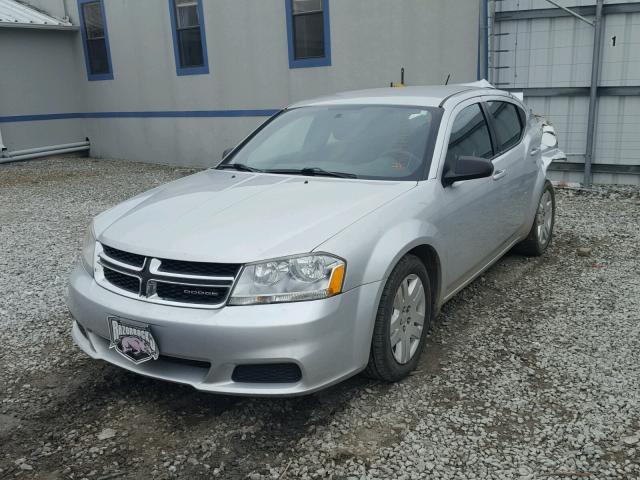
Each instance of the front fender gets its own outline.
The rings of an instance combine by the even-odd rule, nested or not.
[[[441,260],[445,250],[443,238],[435,226],[427,220],[427,201],[419,196],[422,189],[417,188],[411,195],[404,196],[401,203],[393,202],[370,214],[320,245],[315,250],[333,253],[347,260],[347,272],[344,289],[349,290],[365,284],[381,281],[381,289],[397,263],[405,254],[416,247],[426,245],[431,246]],[[439,278],[435,280],[441,285],[443,279]],[[399,210],[401,214],[405,219],[399,218]]]

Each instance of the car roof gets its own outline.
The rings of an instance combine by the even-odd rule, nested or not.
[[[498,90],[486,81],[474,82],[476,83],[428,86],[391,87],[349,91],[294,103],[290,108],[310,106],[366,104],[387,105],[404,105],[434,107],[440,106],[450,97],[465,93],[465,97],[486,94],[498,94],[511,95],[506,92]]]

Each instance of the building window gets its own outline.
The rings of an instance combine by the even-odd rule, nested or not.
[[[104,6],[102,0],[78,0],[78,7],[85,60],[88,78],[90,80],[104,80],[113,79],[113,75]]]
[[[205,74],[209,73],[203,15],[202,0],[169,0],[174,47],[177,75]]]
[[[289,62],[290,68],[299,68],[323,66],[331,65],[330,33],[329,20],[329,0],[285,0],[287,27]]]

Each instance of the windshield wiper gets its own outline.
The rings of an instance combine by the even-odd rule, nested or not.
[[[257,168],[251,167],[241,163],[232,163],[228,164],[223,164],[218,166],[217,169],[234,169],[239,171],[252,172],[256,172],[260,173],[265,172],[262,170]]]
[[[344,178],[358,178],[356,174],[342,172],[330,171],[315,167],[306,167],[308,168],[296,169],[270,169],[263,171],[266,173],[287,174],[296,175],[319,176],[331,177]]]

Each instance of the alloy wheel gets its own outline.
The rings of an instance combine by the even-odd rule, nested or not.
[[[553,221],[553,206],[551,194],[547,189],[542,196],[539,203],[536,216],[537,234],[539,244],[544,247],[550,240]]]
[[[406,364],[412,359],[419,347],[424,326],[426,306],[426,297],[423,283],[418,275],[411,274],[404,278],[397,290],[394,298],[392,315],[390,321],[390,336],[392,353],[396,361],[400,364]]]

